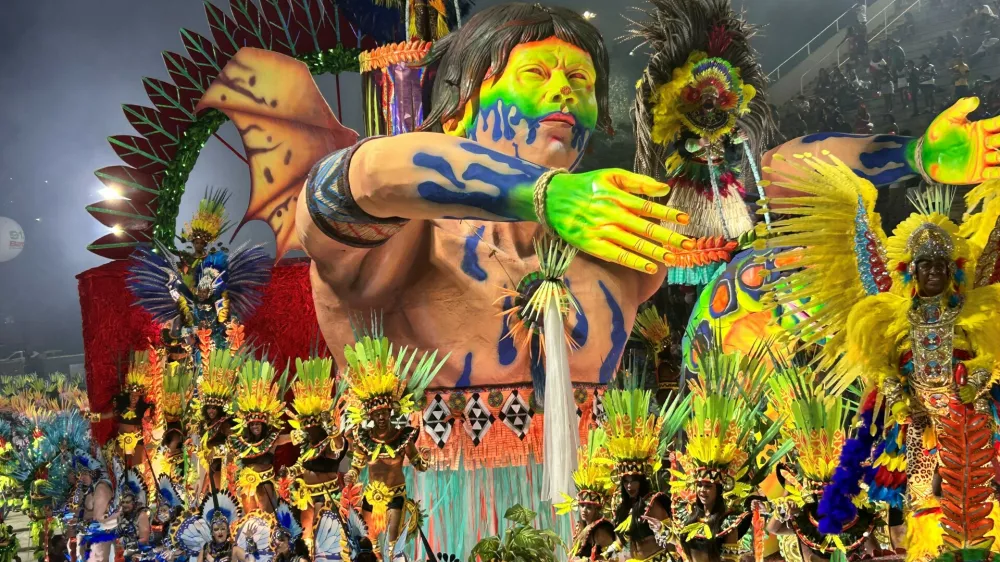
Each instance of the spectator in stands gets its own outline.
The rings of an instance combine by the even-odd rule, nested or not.
[[[866,105],[867,104],[862,103],[858,105],[853,131],[855,134],[873,134],[874,126],[871,121],[871,117]]]
[[[969,83],[968,79],[970,70],[968,65],[964,61],[964,57],[960,56],[956,59],[956,63],[952,65],[951,69],[954,75],[954,101],[968,96],[970,92]]]
[[[915,116],[919,113],[919,98],[921,78],[920,68],[912,61],[907,61],[907,77],[909,85],[909,92],[913,105],[913,111],[912,115]]]
[[[936,86],[936,78],[937,72],[935,66],[930,62],[929,58],[926,54],[921,56],[921,64],[919,65],[920,73],[920,94],[924,99],[929,112],[934,112],[937,104],[935,100]]]
[[[888,52],[890,67],[893,71],[897,73],[901,72],[905,64],[905,50],[901,47],[899,39],[893,37],[889,42]]]
[[[999,50],[996,46],[1000,45],[1000,39],[991,35],[991,31],[987,31],[982,43],[977,50],[971,56],[971,61],[974,62],[990,54],[994,54]]]
[[[898,135],[899,133],[899,127],[896,122],[895,117],[891,113],[887,113],[883,118],[883,130],[885,134]]]
[[[896,73],[896,90],[899,95],[901,106],[905,109],[909,104],[910,90],[909,75],[910,69],[912,65],[912,61],[905,61],[900,69]]]
[[[903,19],[903,23],[900,25],[899,32],[908,37],[912,37],[916,35],[917,31],[916,20],[912,9],[904,14]]]
[[[879,49],[873,49],[869,69],[872,80],[872,85],[876,91],[880,92],[886,107],[886,112],[890,113],[893,112],[894,93],[895,81],[892,79],[889,65],[886,61]]]
[[[944,46],[944,50],[939,54],[943,56],[952,57],[956,56],[961,49],[961,43],[954,31],[948,31],[945,36]]]
[[[800,114],[805,114],[809,112],[810,107],[810,103],[805,96],[800,94],[792,100],[792,105],[796,113]]]

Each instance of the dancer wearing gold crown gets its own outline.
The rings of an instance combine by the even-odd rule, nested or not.
[[[556,506],[558,514],[563,515],[579,510],[578,518],[575,522],[573,542],[569,553],[571,560],[605,560],[605,550],[615,542],[615,526],[608,516],[614,485],[611,478],[611,466],[599,459],[602,449],[606,446],[607,436],[602,430],[592,429],[589,433],[587,443],[578,450],[578,468],[572,476],[577,489],[576,498],[565,497],[565,501]]]
[[[684,452],[676,454],[677,467],[671,470],[671,486],[676,537],[686,556],[694,562],[717,560],[736,561],[749,552],[744,550],[741,540],[753,524],[753,556],[761,560],[763,544],[763,521],[758,509],[752,509],[758,484],[770,473],[770,469],[787,453],[792,444],[787,442],[771,450],[782,426],[763,415],[765,399],[764,392],[768,370],[763,348],[745,356],[738,353],[724,354],[719,348],[713,347],[700,352],[702,371],[699,379],[690,383],[691,415],[684,426],[687,442]]]
[[[291,480],[292,503],[301,511],[301,520],[304,540],[312,552],[314,523],[317,515],[325,508],[336,509],[340,494],[339,465],[345,454],[346,442],[339,426],[338,399],[334,392],[333,360],[329,358],[315,358],[305,361],[296,359],[296,379],[293,385],[294,398],[292,404],[294,414],[290,422],[294,430],[291,436],[292,442],[300,448],[300,455],[296,464],[284,472],[283,478]]]
[[[819,383],[816,372],[807,367],[798,367],[775,357],[774,371],[767,380],[771,410],[784,420],[781,430],[782,437],[794,444],[788,463],[779,464],[776,475],[788,494],[775,502],[774,515],[766,528],[770,534],[789,536],[797,552],[785,556],[798,557],[804,562],[818,562],[829,559],[839,549],[850,560],[859,560],[865,555],[874,528],[881,523],[877,512],[867,500],[859,500],[858,517],[847,525],[839,535],[825,535],[818,530],[817,509],[825,488],[831,481],[846,440],[854,408],[846,398],[827,393]]]
[[[238,473],[237,482],[242,504],[249,511],[262,510],[267,513],[272,513],[278,508],[278,496],[275,484],[274,455],[276,448],[291,441],[289,435],[279,432],[283,425],[284,398],[288,390],[288,370],[278,375],[274,367],[267,361],[247,360],[240,367],[235,394],[234,409],[235,423],[229,436],[229,447],[232,454],[237,460]]]
[[[385,529],[390,545],[398,539],[403,512],[407,499],[403,470],[404,459],[408,459],[416,471],[425,471],[428,467],[426,453],[416,448],[419,429],[402,420],[416,411],[414,398],[423,396],[425,390],[447,359],[436,362],[437,352],[419,354],[417,349],[400,348],[394,355],[392,343],[382,334],[380,322],[373,321],[372,327],[355,334],[355,346],[346,346],[349,421],[355,426],[350,435],[353,452],[351,467],[344,480],[348,488],[354,485],[362,469],[368,468],[368,482],[364,492],[362,511],[371,536],[376,537]]]
[[[1000,272],[997,268],[1000,206],[995,182],[981,185],[968,194],[968,208],[976,212],[960,227],[949,219],[953,189],[935,186],[910,198],[918,209],[886,239],[874,210],[877,190],[834,156],[805,155],[796,162],[784,162],[778,185],[799,192],[800,197],[771,201],[790,217],[772,225],[777,235],[766,244],[795,259],[794,272],[773,293],[776,304],[803,297],[823,307],[808,320],[793,328],[804,346],[826,340],[820,352],[820,365],[831,370],[826,381],[838,392],[860,378],[871,392],[863,404],[859,435],[843,455],[834,486],[828,489],[819,508],[821,532],[838,532],[858,514],[851,501],[866,470],[861,467],[874,445],[874,469],[868,476],[871,497],[901,506],[905,481],[908,560],[928,560],[942,549],[990,548],[993,464],[989,394],[997,368],[995,349],[1000,336]],[[933,493],[935,475],[942,479],[940,499]]]

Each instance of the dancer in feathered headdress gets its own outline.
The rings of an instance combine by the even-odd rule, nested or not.
[[[614,491],[614,484],[611,477],[611,465],[600,462],[601,451],[606,445],[607,436],[602,430],[592,429],[589,433],[586,445],[580,448],[578,455],[578,469],[572,474],[577,490],[576,498],[565,497],[565,501],[557,506],[557,514],[564,515],[578,510],[579,514],[575,526],[573,542],[569,553],[572,560],[582,559],[587,560],[603,557],[603,551],[615,541],[615,525],[609,518],[611,498]]]
[[[243,516],[242,509],[237,499],[227,492],[216,492],[204,499],[195,515],[188,518],[180,524],[175,535],[175,541],[178,547],[192,559],[204,562],[226,562],[234,559],[234,547],[232,535],[232,529]]]
[[[114,486],[112,482],[113,474],[102,459],[85,451],[76,451],[74,462],[82,492],[81,504],[83,508],[77,522],[81,527],[79,534],[77,559],[81,561],[109,562],[112,543],[116,537],[117,517],[117,499]]]
[[[130,562],[137,559],[140,553],[140,548],[149,545],[151,530],[151,520],[148,503],[150,495],[143,477],[133,468],[126,471],[118,485],[118,498],[119,510],[117,520],[117,536],[118,544],[122,549],[125,560]]]
[[[599,428],[606,435],[598,463],[611,466],[611,478],[617,489],[611,507],[617,534],[622,538],[603,552],[610,559],[627,546],[632,558],[640,560],[669,560],[675,555],[658,533],[670,518],[670,502],[667,495],[658,490],[657,476],[668,448],[687,417],[690,404],[689,399],[676,396],[658,411],[653,409],[652,393],[642,388],[646,375],[637,362],[632,362],[628,369],[620,371],[616,380],[621,388],[610,389],[604,396],[606,419]]]
[[[676,231],[699,239],[697,251],[678,251],[676,265],[669,270],[669,282],[679,284],[705,284],[722,263],[728,261],[741,236],[752,230],[754,222],[744,200],[743,176],[747,163],[756,176],[756,166],[774,128],[764,94],[765,79],[749,41],[754,31],[732,8],[730,0],[650,0],[641,21],[633,21],[629,35],[640,40],[651,52],[650,61],[638,85],[634,113],[637,139],[636,172],[666,180],[672,187],[667,204],[692,216],[690,222]]]
[[[826,340],[819,354],[819,366],[830,371],[825,381],[838,393],[860,378],[869,391],[861,409],[859,433],[844,447],[839,468],[819,507],[821,532],[837,533],[858,514],[850,499],[860,491],[859,481],[867,476],[871,498],[908,509],[907,544],[909,560],[931,559],[942,549],[988,548],[993,541],[989,518],[992,492],[991,393],[997,368],[995,342],[1000,341],[1000,291],[996,258],[1000,237],[996,182],[981,185],[970,193],[969,206],[975,213],[960,227],[949,219],[953,189],[937,186],[910,195],[918,210],[886,237],[874,210],[877,190],[841,161],[825,154],[821,156],[804,155],[799,162],[782,161],[788,171],[777,175],[781,184],[800,193],[797,198],[773,200],[790,218],[772,224],[777,236],[766,243],[790,257],[788,268],[796,268],[774,293],[777,304],[803,297],[821,307],[811,318],[792,329],[803,345]],[[932,493],[935,473],[943,478],[941,498]],[[982,525],[968,525],[969,514],[981,514]],[[871,472],[862,467],[870,455],[874,460]]]
[[[158,378],[163,368],[163,361],[157,349],[151,347],[147,351],[133,352],[121,391],[115,396],[114,411],[117,424],[117,443],[122,456],[129,467],[140,466],[145,462],[145,442],[143,434],[143,421],[148,411],[152,412],[154,405],[151,401],[152,381]]]
[[[277,508],[278,498],[273,465],[275,448],[292,440],[280,431],[283,426],[284,400],[289,384],[287,369],[279,374],[271,363],[266,361],[248,360],[240,367],[233,406],[235,423],[229,438],[230,451],[237,457],[239,470],[237,483],[243,504],[249,510],[259,509],[271,514]]]
[[[702,371],[699,379],[690,383],[691,415],[684,427],[687,442],[684,451],[676,455],[678,467],[672,470],[671,488],[677,535],[682,547],[689,557],[694,550],[727,561],[738,560],[743,553],[740,540],[749,528],[752,497],[758,485],[791,447],[793,443],[787,442],[775,450],[771,450],[782,426],[763,415],[765,404],[764,389],[768,371],[763,348],[744,356],[738,353],[726,354],[716,347],[700,350]],[[763,525],[755,525],[754,548],[763,547]]]
[[[370,479],[364,491],[363,512],[370,531],[375,537],[387,529],[388,542],[394,544],[399,536],[403,512],[407,501],[405,481],[402,468],[405,459],[409,459],[415,470],[424,471],[428,468],[427,456],[415,446],[420,429],[407,423],[407,417],[416,411],[415,400],[423,396],[425,390],[448,358],[436,362],[437,352],[420,354],[416,349],[401,348],[394,353],[393,346],[382,333],[381,324],[374,319],[371,328],[356,328],[354,345],[344,347],[348,368],[344,375],[348,386],[348,416],[354,427],[351,433],[353,456],[351,468],[345,478],[346,486],[353,486],[364,467],[374,467],[382,477]]]
[[[197,363],[212,349],[226,347],[228,331],[250,316],[260,301],[260,294],[270,277],[271,260],[261,246],[242,246],[234,250],[218,249],[207,250],[207,246],[227,228],[224,206],[229,196],[225,191],[215,192],[209,191],[191,223],[185,226],[182,240],[191,240],[195,252],[175,252],[158,242],[155,248],[140,248],[133,258],[128,285],[142,307],[150,313],[155,321],[167,327],[167,340],[186,341],[195,353]]]
[[[794,535],[800,550],[807,557],[814,553],[822,557],[829,557],[839,550],[851,560],[860,558],[875,527],[881,524],[878,513],[865,498],[855,498],[859,506],[858,517],[836,535],[826,535],[818,531],[817,507],[823,496],[823,490],[831,481],[847,438],[854,407],[846,398],[830,394],[823,390],[815,373],[809,367],[799,367],[774,357],[774,369],[767,381],[770,389],[769,397],[771,408],[784,422],[781,431],[782,437],[795,444],[788,458],[792,462],[779,464],[776,473],[788,495],[778,500],[772,520],[768,524],[768,531],[777,535]]]
[[[301,510],[305,541],[311,550],[315,516],[323,507],[336,505],[340,494],[339,465],[345,453],[346,443],[342,431],[339,427],[338,398],[335,388],[332,358],[315,358],[305,361],[296,359],[296,379],[293,385],[294,398],[292,402],[294,413],[290,423],[293,428],[292,442],[301,448],[298,462],[286,471],[284,477],[291,482],[291,495],[293,503]]]
[[[224,478],[223,464],[229,455],[229,436],[231,435],[233,422],[227,410],[232,401],[239,371],[246,358],[245,354],[234,354],[227,350],[212,350],[207,357],[207,364],[198,383],[198,391],[199,401],[194,405],[198,416],[198,432],[201,436],[199,446],[199,455],[202,465],[206,470],[205,480],[197,488],[199,495],[228,488]]]

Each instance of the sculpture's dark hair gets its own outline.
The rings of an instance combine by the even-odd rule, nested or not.
[[[756,54],[748,41],[757,31],[734,11],[729,0],[648,0],[650,6],[642,11],[645,17],[640,20],[630,19],[630,28],[625,39],[639,39],[653,54],[640,82],[632,115],[635,128],[637,147],[635,166],[636,172],[662,179],[664,174],[663,164],[670,149],[652,142],[653,117],[651,100],[657,87],[672,80],[674,69],[683,66],[692,51],[708,51],[710,33],[714,27],[723,26],[731,40],[720,55],[739,70],[742,80],[756,89],[756,95],[750,103],[750,113],[738,119],[738,126],[750,139],[754,158],[759,162],[762,151],[768,148],[776,129],[766,94],[766,77],[759,65]]]
[[[563,7],[543,7],[536,4],[515,2],[488,8],[474,15],[459,29],[438,40],[420,65],[429,69],[430,84],[424,83],[425,91],[430,88],[429,108],[420,129],[441,132],[443,123],[460,117],[468,102],[472,101],[474,111],[478,111],[478,95],[481,84],[488,78],[502,73],[507,64],[510,53],[519,44],[543,40],[554,37],[576,46],[590,54],[596,70],[596,85],[595,90],[598,106],[597,128],[607,131],[611,131],[611,119],[609,111],[609,58],[604,41],[598,30],[578,13]]]

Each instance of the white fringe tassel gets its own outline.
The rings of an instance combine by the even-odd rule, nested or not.
[[[577,454],[579,447],[579,424],[570,376],[568,344],[564,334],[564,321],[557,299],[549,299],[546,305],[543,321],[543,336],[545,340],[545,366],[546,378],[544,396],[544,464],[542,498],[555,503],[563,501],[563,494],[575,498],[575,486],[572,475],[577,468]]]

